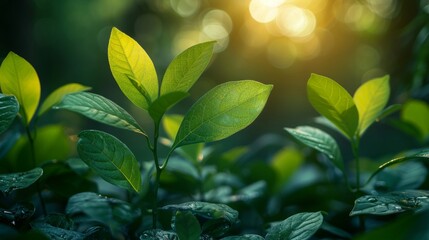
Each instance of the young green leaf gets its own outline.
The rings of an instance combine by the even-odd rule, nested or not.
[[[201,232],[201,228],[199,223],[195,216],[190,212],[185,212],[177,211],[174,220],[175,230],[179,238],[180,239],[195,240],[199,240],[200,238]]]
[[[421,190],[406,190],[404,191],[390,192],[390,193],[375,195],[369,195],[363,196],[357,199],[355,203],[354,207],[350,213],[350,216],[365,214],[378,215],[386,215],[398,213],[411,210],[415,211],[420,209],[429,205],[429,191]]]
[[[84,91],[91,89],[92,88],[76,83],[71,83],[60,87],[55,90],[45,99],[40,108],[39,111],[38,115],[40,116],[46,112],[53,106],[61,101],[64,96],[68,94]]]
[[[269,229],[265,239],[268,240],[282,239],[287,240],[302,240],[309,239],[321,226],[323,222],[323,217],[321,212],[307,212],[303,213],[298,213],[275,225]]]
[[[65,109],[79,113],[87,117],[99,122],[115,127],[128,130],[146,135],[134,118],[125,110],[112,101],[102,96],[93,93],[85,92],[79,92],[75,93],[66,95],[60,103],[53,108],[58,109]]]
[[[389,80],[389,76],[387,75],[380,78],[373,79],[362,84],[357,90],[354,95],[353,99],[355,103],[358,110],[359,116],[359,122],[358,127],[359,135],[362,135],[365,131],[376,119],[380,114],[384,108],[387,104],[389,97],[390,93]]]
[[[355,135],[359,119],[358,111],[353,99],[345,89],[336,82],[329,78],[316,74],[312,74],[307,84],[307,92],[308,98],[311,104],[315,109],[318,112],[332,122],[347,138],[352,139]]]
[[[187,49],[176,57],[170,64],[167,69],[164,76],[161,87],[161,96],[169,93],[178,92],[182,92],[186,93],[193,85],[201,75],[206,68],[209,63],[213,53],[213,49],[215,42],[207,42],[195,45]]]
[[[273,85],[265,85],[256,81],[246,80],[242,81],[228,82],[220,85],[212,89],[198,100],[191,108],[185,116],[179,129],[173,145],[173,149],[177,147],[194,143],[215,141],[223,139],[235,133],[251,124],[261,112],[267,100]]]
[[[8,193],[14,190],[19,189],[27,188],[28,187],[37,181],[43,174],[43,169],[41,168],[35,168],[33,169],[25,172],[21,172],[8,174],[4,174],[0,175],[0,190],[4,193]]]
[[[113,136],[104,132],[93,130],[86,130],[78,134],[79,139],[77,143],[77,150],[82,160],[92,169],[102,177],[106,181],[115,185],[133,191],[140,192],[141,188],[141,176],[137,160],[133,154],[125,144]]]
[[[401,118],[402,120],[415,126],[419,131],[419,138],[422,140],[426,139],[429,135],[429,105],[426,103],[422,101],[418,100],[408,100],[404,105],[401,114]]]
[[[308,126],[301,126],[294,129],[290,128],[285,128],[286,131],[295,139],[301,143],[322,153],[327,155],[327,157],[331,160],[333,164],[341,170],[344,171],[344,165],[339,147],[337,143],[334,138],[327,133],[319,129]]]
[[[167,110],[180,101],[188,96],[189,94],[185,92],[173,92],[161,96],[152,103],[148,110],[150,115],[155,122],[159,123],[161,119]]]
[[[137,106],[148,111],[150,104],[157,99],[159,89],[157,75],[153,62],[141,46],[133,39],[116,28],[114,27],[111,32],[108,48],[108,59],[113,76],[121,90],[127,97],[127,98]]]
[[[0,95],[0,134],[4,132],[12,123],[19,111],[19,104],[15,96],[8,96],[1,94]]]
[[[0,85],[4,94],[14,95],[17,99],[21,107],[20,112],[25,123],[29,124],[35,113],[39,103],[41,91],[39,79],[35,70],[32,65],[23,58],[12,52],[9,53],[0,66]]]

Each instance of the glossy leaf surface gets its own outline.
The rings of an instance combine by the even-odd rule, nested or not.
[[[38,114],[41,115],[48,111],[53,106],[61,101],[65,95],[78,92],[85,91],[90,89],[92,88],[76,83],[71,83],[60,87],[55,90],[50,94],[48,96],[43,102],[41,106]]]
[[[0,177],[0,190],[4,193],[8,193],[14,190],[19,189],[27,188],[28,187],[37,181],[43,174],[43,169],[41,168],[35,168],[29,171],[15,173],[5,174],[1,174]]]
[[[158,80],[154,64],[143,48],[133,39],[121,31],[114,27],[111,32],[108,47],[108,58],[111,70],[114,77],[121,90],[127,97],[127,98],[137,106],[147,111],[152,102],[156,100],[158,96]]]
[[[222,240],[261,240],[265,239],[261,236],[254,234],[243,234],[245,235],[237,236],[230,236],[222,238]]]
[[[264,107],[273,86],[249,80],[230,82],[219,85],[211,90],[199,99],[191,108],[185,116],[183,120],[176,136],[173,148],[194,143],[215,141],[223,139],[235,133],[251,124],[261,112]]]
[[[152,230],[147,230],[142,233],[139,238],[141,240],[156,240],[160,239],[165,240],[179,240],[179,238],[177,234],[173,232],[161,230],[162,229],[150,229]]]
[[[93,130],[86,131],[83,131],[78,135],[79,139],[77,145],[77,150],[81,159],[93,170],[108,182],[120,187],[133,191],[139,192],[141,189],[141,177],[138,163],[134,155],[125,144],[113,136],[104,132]]]
[[[351,139],[354,135],[358,126],[359,117],[357,108],[350,94],[341,86],[336,82],[329,78],[313,73],[307,83],[307,95],[310,102],[317,112],[318,112],[329,120],[347,137]]]
[[[19,111],[19,104],[17,100],[14,96],[8,96],[1,94],[0,95],[0,134],[4,132],[12,123]]]
[[[0,67],[0,85],[3,93],[9,95],[14,95],[17,99],[20,105],[20,112],[26,124],[30,122],[36,111],[40,100],[41,90],[39,79],[37,74],[32,65],[23,58],[13,52],[9,52],[7,56],[3,61]]]
[[[296,214],[277,224],[270,228],[265,238],[267,240],[281,239],[288,240],[302,240],[309,239],[321,226],[323,222],[323,217],[321,212],[306,212]]]
[[[194,215],[190,212],[185,212],[177,211],[175,217],[174,226],[175,224],[175,230],[180,240],[181,239],[194,240],[198,240],[200,239],[201,229],[200,225],[198,221]]]
[[[361,136],[365,131],[376,119],[380,114],[387,104],[390,95],[389,76],[387,75],[380,78],[373,79],[362,84],[357,90],[354,95],[353,99],[355,103],[358,110],[359,116],[359,120],[358,131]]]
[[[55,109],[64,109],[76,112],[96,121],[115,127],[132,131],[143,134],[145,134],[139,125],[133,117],[125,110],[112,101],[100,95],[92,93],[86,92],[80,92],[78,93],[70,94],[64,97],[62,101],[57,105],[56,104]]]

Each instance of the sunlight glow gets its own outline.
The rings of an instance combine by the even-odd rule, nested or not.
[[[304,37],[308,36],[314,32],[316,25],[316,19],[314,15],[311,11],[297,7],[293,5],[289,5],[281,8],[280,14],[276,17],[278,27],[283,35],[291,37]]]
[[[278,0],[253,0],[250,2],[249,9],[250,13],[253,19],[254,19],[258,22],[263,23],[267,23],[273,21],[276,17],[278,13],[278,8],[276,8],[285,2],[286,1]]]

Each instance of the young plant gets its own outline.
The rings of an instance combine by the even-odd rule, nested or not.
[[[159,86],[157,74],[153,62],[141,46],[134,40],[116,28],[112,28],[108,48],[108,59],[113,76],[121,90],[134,105],[149,113],[154,125],[154,132],[151,137],[137,122],[134,118],[121,107],[109,100],[99,95],[85,92],[67,95],[55,108],[60,109],[67,109],[84,115],[99,122],[138,133],[146,139],[147,145],[152,153],[155,170],[155,179],[153,183],[153,194],[154,198],[152,207],[153,229],[157,228],[158,214],[158,202],[157,198],[161,174],[166,167],[171,156],[176,149],[194,144],[211,142],[223,139],[250,125],[262,111],[270,93],[272,86],[249,80],[230,82],[219,85],[208,92],[195,103],[185,115],[183,119],[166,156],[160,157],[159,145],[161,121],[167,110],[189,95],[189,90],[194,84],[208,65],[212,56],[214,42],[205,42],[189,48],[177,56],[169,65]],[[115,185],[137,193],[142,190],[141,172],[143,160],[139,163],[129,148],[117,138],[107,133],[95,130],[88,130],[80,132],[77,147],[80,158],[93,170],[105,180]],[[179,219],[187,216],[179,214]]]

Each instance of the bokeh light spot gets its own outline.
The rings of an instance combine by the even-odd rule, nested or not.
[[[187,17],[191,16],[196,13],[199,9],[201,4],[199,0],[170,0],[170,3],[173,10],[179,15],[183,17]]]
[[[286,36],[293,37],[304,37],[308,36],[314,32],[316,25],[316,18],[314,14],[310,11],[293,5],[288,5],[281,8],[279,15],[277,17],[277,24],[282,34]]]
[[[272,3],[275,1],[259,0],[253,0],[250,2],[249,9],[250,13],[253,19],[261,23],[267,23],[273,21],[276,17],[278,13],[278,5]],[[279,4],[280,5],[281,4],[278,0]]]

